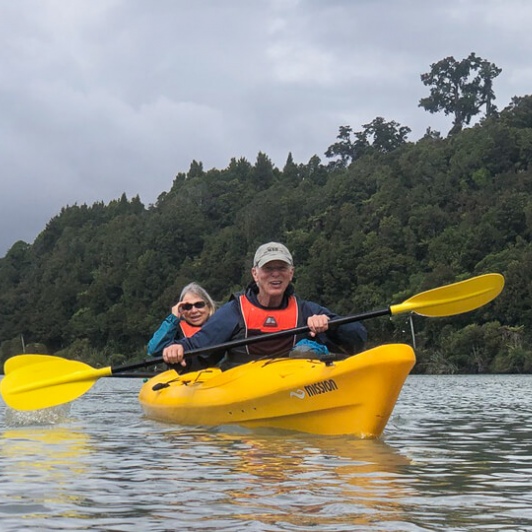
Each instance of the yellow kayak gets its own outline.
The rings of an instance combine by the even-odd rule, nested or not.
[[[266,427],[329,435],[351,434],[363,438],[376,438],[381,435],[394,407],[405,380],[415,363],[415,354],[410,346],[402,344],[381,345],[341,361],[325,363],[317,360],[284,358],[254,361],[223,372],[215,368],[179,375],[173,370],[166,371],[152,378],[143,385],[139,394],[139,400],[146,417],[160,421],[189,425],[220,425],[235,424],[250,428]]]

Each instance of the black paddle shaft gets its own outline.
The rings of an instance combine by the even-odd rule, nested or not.
[[[231,341],[225,343],[192,350],[184,353],[187,356],[196,355],[221,350],[225,350],[245,345],[292,335],[302,334],[310,331],[309,327],[307,325],[299,327],[262,335],[255,336]],[[348,323],[392,314],[389,307],[388,308],[345,317],[337,318],[329,321],[329,327],[333,327]],[[112,368],[112,374],[120,373],[136,369],[155,365],[164,362],[163,357],[159,357],[134,364]]]

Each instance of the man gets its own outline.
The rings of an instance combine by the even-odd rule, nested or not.
[[[222,306],[194,336],[180,340],[164,349],[163,358],[167,364],[180,364],[190,371],[218,364],[224,358],[220,365],[224,370],[259,358],[287,356],[301,336],[292,335],[233,348],[226,352],[191,357],[186,359],[183,353],[193,350],[198,350],[231,341],[307,325],[310,330],[310,336],[322,344],[339,348],[351,355],[361,350],[367,338],[366,330],[360,321],[329,328],[329,320],[339,317],[328,309],[313,302],[299,299],[294,293],[292,282],[294,274],[293,256],[283,244],[274,242],[261,245],[256,251],[251,272],[253,281],[244,292],[234,295],[229,302]]]

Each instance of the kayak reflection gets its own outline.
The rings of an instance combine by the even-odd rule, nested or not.
[[[356,525],[363,527],[371,522],[390,523],[389,530],[393,530],[392,522],[404,520],[404,501],[416,495],[416,489],[400,481],[411,462],[407,456],[380,440],[361,440],[352,436],[327,437],[314,435],[286,434],[227,433],[219,430],[195,434],[193,445],[199,467],[186,469],[187,457],[181,454],[180,465],[165,472],[192,487],[201,480],[202,470],[217,471],[218,475],[210,478],[212,482],[223,482],[223,491],[218,504],[231,504],[235,515],[253,513],[260,516],[261,523],[317,529],[321,526],[330,526],[333,521],[337,526]],[[183,432],[176,432],[174,436],[166,434],[171,446],[182,445]]]

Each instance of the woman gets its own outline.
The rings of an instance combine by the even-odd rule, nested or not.
[[[215,312],[215,303],[205,289],[193,282],[183,287],[178,303],[172,307],[172,312],[162,323],[159,328],[154,334],[148,344],[147,351],[148,355],[155,356],[160,356],[164,348],[172,343],[176,340],[193,336]]]

